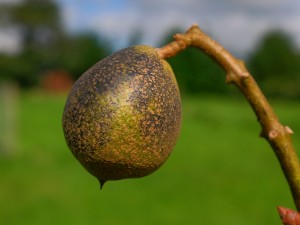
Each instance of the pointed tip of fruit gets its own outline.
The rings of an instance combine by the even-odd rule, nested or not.
[[[100,184],[100,190],[102,190],[103,186],[106,182],[106,180],[99,180]]]

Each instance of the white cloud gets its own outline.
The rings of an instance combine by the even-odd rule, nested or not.
[[[21,39],[19,33],[16,29],[12,28],[6,28],[0,30],[0,52],[7,54],[15,54],[19,53],[22,47]]]
[[[118,46],[122,46],[126,41],[132,31],[138,28],[144,33],[144,43],[148,44],[155,45],[166,32],[175,27],[180,27],[186,30],[192,23],[197,22],[205,30],[209,31],[219,41],[226,47],[239,52],[249,52],[262,34],[271,27],[280,27],[287,30],[297,36],[300,44],[300,32],[298,27],[300,18],[300,0],[294,0],[285,1],[277,0],[248,0],[244,1],[236,0],[219,1],[209,0],[167,0],[163,1],[159,0],[142,0],[138,1],[128,0],[126,6],[122,11],[108,11],[88,19],[88,26],[93,29],[114,38],[115,42],[119,43]]]
[[[211,21],[209,30],[213,34],[214,38],[227,48],[233,51],[241,53],[248,53],[258,40],[260,36],[264,33],[269,24],[268,20],[262,20],[249,17],[249,15],[239,12],[235,12],[237,13],[232,13],[228,15],[219,16],[217,20]]]
[[[130,4],[135,5],[141,9],[153,10],[157,11],[157,10],[161,11],[163,10],[164,11],[170,9],[177,9],[181,10],[184,9],[189,8],[191,9],[197,7],[195,8],[205,7],[205,5],[210,1],[202,0],[163,0],[165,1],[157,0],[141,0],[137,1],[133,0],[127,0]]]
[[[86,28],[90,30],[98,31],[102,35],[109,38],[120,46],[126,44],[127,40],[130,36],[132,31],[134,31],[140,26],[139,21],[140,16],[138,12],[134,10],[121,10],[123,11],[109,12],[103,12],[89,18],[86,22]]]
[[[292,37],[294,41],[297,46],[300,46],[300,25],[299,27],[300,21],[300,16],[295,14],[289,16],[287,16],[285,20],[279,21],[278,22],[278,26],[279,26],[285,31],[289,33]]]
[[[64,7],[62,7],[61,11],[62,21],[63,19],[63,24],[67,30],[71,31],[77,28],[78,30],[77,24],[81,17],[80,10],[74,5],[71,4]]]

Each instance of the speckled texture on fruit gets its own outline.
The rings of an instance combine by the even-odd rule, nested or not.
[[[134,46],[119,51],[100,61],[83,74],[77,81],[69,94],[63,114],[63,127],[66,141],[73,154],[87,170],[101,181],[122,179],[146,176],[160,167],[166,160],[174,147],[179,134],[181,122],[181,102],[178,87],[172,69],[165,60],[160,59],[155,49],[147,46]]]

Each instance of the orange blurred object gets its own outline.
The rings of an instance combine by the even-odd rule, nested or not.
[[[74,83],[74,81],[69,73],[66,72],[62,70],[53,70],[43,74],[41,82],[41,85],[44,90],[51,92],[66,92],[70,90]]]

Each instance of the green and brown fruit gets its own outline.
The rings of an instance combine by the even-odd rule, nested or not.
[[[179,134],[181,122],[181,101],[177,82],[171,67],[165,60],[160,58],[155,48],[144,46],[134,46],[119,51],[98,62],[81,76],[74,85],[68,97],[63,114],[63,128],[66,141],[73,154],[86,169],[99,180],[102,186],[105,181],[142,177],[150,174],[159,168],[166,160],[174,147]]]

